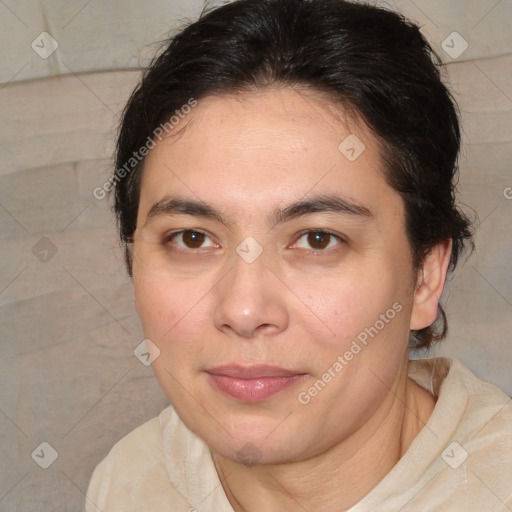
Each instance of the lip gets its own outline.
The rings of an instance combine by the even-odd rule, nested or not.
[[[206,371],[213,386],[222,392],[227,394],[236,399],[248,402],[255,402],[264,400],[290,387],[307,375],[302,372],[285,369],[280,367],[264,365],[258,365],[247,367],[236,365],[229,365],[212,368]]]

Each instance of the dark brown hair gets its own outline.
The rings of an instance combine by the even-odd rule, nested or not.
[[[273,84],[309,87],[354,110],[371,128],[381,143],[385,179],[403,198],[406,215],[406,226],[415,271],[419,271],[428,252],[443,240],[453,239],[449,271],[454,269],[466,243],[472,244],[472,225],[455,203],[457,164],[460,147],[460,133],[457,105],[440,77],[441,61],[415,25],[398,14],[378,7],[341,0],[238,0],[202,14],[199,20],[189,25],[167,42],[164,49],[145,72],[124,111],[117,143],[115,201],[114,207],[122,242],[130,241],[135,232],[144,159],[137,161],[122,180],[118,172],[149,139],[154,139],[154,129],[166,122],[193,98],[199,100],[209,95],[243,91]],[[447,324],[445,314],[440,304],[438,320],[434,325],[411,333],[410,347],[425,348],[446,336]],[[125,248],[128,273],[132,275],[132,264],[129,251]]]

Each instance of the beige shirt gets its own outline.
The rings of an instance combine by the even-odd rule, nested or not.
[[[512,400],[497,388],[480,380],[459,361],[447,358],[410,361],[409,376],[438,398],[431,417],[404,455],[378,485],[348,512],[512,512]],[[137,428],[115,445],[109,454],[95,469],[88,490],[86,504],[86,512],[233,512],[217,475],[208,447],[182,423],[170,405],[157,417]]]

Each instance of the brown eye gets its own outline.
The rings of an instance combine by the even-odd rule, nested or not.
[[[182,233],[182,239],[184,244],[189,248],[199,248],[205,242],[206,234],[195,231],[186,231]]]
[[[311,230],[303,233],[298,239],[297,246],[301,248],[321,252],[329,252],[325,249],[331,249],[343,241],[340,237],[328,231],[320,230]]]
[[[217,247],[217,245],[211,240],[209,236],[202,232],[194,230],[181,230],[183,231],[176,232],[167,237],[164,242],[171,249],[173,245],[179,249],[186,250],[202,249],[210,247]]]
[[[310,232],[307,237],[308,242],[313,249],[325,249],[329,244],[330,238],[331,240],[331,235],[327,233],[321,232]]]

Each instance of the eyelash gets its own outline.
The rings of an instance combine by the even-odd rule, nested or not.
[[[313,233],[330,236],[338,240],[339,243],[343,243],[347,242],[339,235],[329,230],[318,228],[320,229],[311,229],[300,232],[297,237],[295,244],[304,236]],[[176,237],[185,233],[198,233],[204,235],[211,240],[211,238],[206,232],[196,229],[186,229],[171,233],[164,238],[163,243],[164,245],[168,245]],[[329,254],[333,252],[337,252],[339,249],[332,248],[328,249],[302,249],[308,252],[316,255]],[[188,249],[181,247],[175,247],[172,250],[178,251],[184,253],[195,253],[204,252],[204,249],[200,248],[196,249]]]

